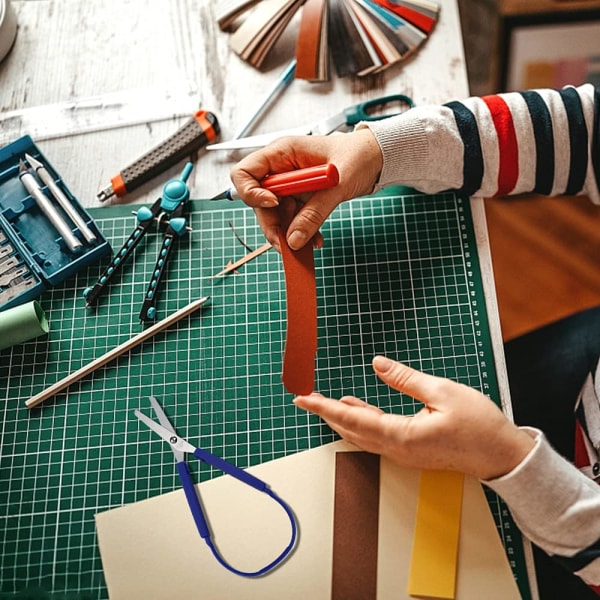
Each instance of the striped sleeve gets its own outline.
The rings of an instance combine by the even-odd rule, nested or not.
[[[505,500],[517,525],[526,536],[568,570],[572,571],[590,585],[596,586],[600,585],[600,523],[598,516],[600,509],[600,496],[598,484],[576,469],[553,449],[541,431],[527,427],[522,427],[535,441],[535,446],[528,456],[511,472],[495,480],[483,482]]]
[[[560,90],[544,89],[468,98],[463,101],[453,101],[438,107],[433,106],[416,108],[401,116],[362,126],[369,126],[379,142],[384,159],[379,188],[394,183],[408,184],[429,193],[453,188],[465,194],[489,197],[533,192],[549,195],[570,194],[584,194],[600,205],[600,148],[599,131],[600,95],[590,83],[579,87],[567,87]]]

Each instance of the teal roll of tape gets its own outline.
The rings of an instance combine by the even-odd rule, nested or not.
[[[31,302],[8,309],[0,313],[0,350],[19,344],[48,333],[49,327],[45,314],[43,310],[37,301],[31,301]]]

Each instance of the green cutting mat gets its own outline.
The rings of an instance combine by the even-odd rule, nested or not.
[[[142,330],[137,317],[161,237],[151,233],[94,310],[85,310],[81,290],[95,282],[102,267],[92,268],[40,298],[52,328],[49,336],[0,352],[0,557],[0,599],[11,598],[28,589],[36,597],[105,599],[106,595],[94,526],[94,513],[169,491],[180,487],[170,449],[132,415],[135,407],[149,412],[148,395],[156,395],[182,435],[243,468],[335,440],[333,433],[320,420],[294,408],[280,381],[285,330],[285,289],[280,257],[272,249],[226,278],[213,280],[209,277],[246,252],[234,234],[232,226],[252,248],[265,242],[250,209],[237,205],[195,201],[190,214],[191,235],[183,239],[172,260],[158,304],[160,318],[200,296],[211,295],[210,305],[30,412],[23,401]],[[413,399],[391,391],[374,376],[369,363],[376,353],[387,354],[424,371],[452,378],[479,389],[498,402],[498,392],[469,201],[451,193],[430,197],[395,188],[372,198],[353,201],[340,206],[323,229],[326,246],[316,254],[319,346],[316,368],[317,390],[334,397],[352,393],[390,411],[412,415],[420,406]],[[502,504],[490,494],[490,504],[524,598],[530,598],[519,534]],[[90,211],[116,250],[136,223],[129,206]],[[200,481],[217,475],[205,466],[194,474]]]

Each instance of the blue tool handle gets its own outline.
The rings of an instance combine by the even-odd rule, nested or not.
[[[244,470],[209,452],[200,448],[196,448],[193,455],[200,460],[217,468],[223,472],[232,476],[244,483],[260,491],[264,492],[267,488],[267,484],[261,480]]]
[[[108,285],[113,276],[117,273],[120,267],[129,257],[147,232],[152,226],[160,211],[160,202],[156,201],[150,208],[146,207],[139,208],[137,215],[138,224],[108,265],[103,272],[96,283],[92,288],[86,288],[83,293],[86,303],[86,307],[91,306],[98,298]]]
[[[200,535],[204,539],[210,539],[210,531],[198,496],[187,464],[183,461],[177,463],[177,467],[179,475],[186,497],[189,506]]]

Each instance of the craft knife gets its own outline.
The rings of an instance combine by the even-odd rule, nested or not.
[[[269,175],[261,181],[261,186],[266,189],[281,197],[283,196],[301,194],[331,188],[338,184],[339,180],[339,172],[334,164],[329,163],[322,165],[300,169],[284,173]],[[210,199],[211,201],[224,200],[239,200],[240,196],[235,188],[231,188]]]
[[[50,200],[43,192],[35,177],[27,168],[24,162],[20,159],[19,166],[19,177],[27,191],[32,197],[40,209],[52,224],[63,240],[65,244],[71,252],[78,252],[83,248],[83,244],[73,233],[71,229]]]

